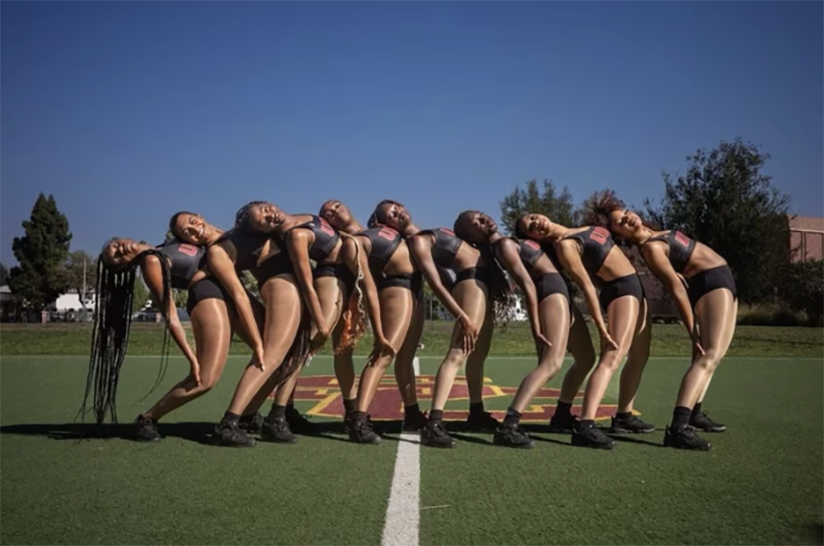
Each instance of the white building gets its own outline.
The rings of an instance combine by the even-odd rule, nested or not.
[[[50,307],[50,309],[59,313],[74,311],[83,311],[83,306],[80,300],[80,296],[77,290],[70,289],[66,294],[60,295],[54,303]],[[95,301],[95,296],[94,291],[90,291],[85,303],[87,310],[91,311],[94,309]]]

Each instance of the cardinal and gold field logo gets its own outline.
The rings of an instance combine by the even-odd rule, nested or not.
[[[330,375],[301,376],[295,394],[295,400],[315,402],[314,406],[305,413],[317,417],[340,418],[344,415],[343,401],[336,378]],[[403,420],[403,404],[394,377],[388,373],[382,380],[369,412],[374,421]],[[523,413],[522,422],[531,423],[547,423],[553,414],[561,391],[558,389],[543,388]],[[495,417],[502,419],[505,413],[505,408],[513,397],[518,387],[502,387],[494,384],[490,378],[484,378],[483,397],[485,401],[493,402],[486,405],[502,409],[498,411],[486,407]],[[461,410],[453,410],[447,409],[444,413],[444,420],[464,420],[467,414],[469,394],[465,377],[457,377],[449,396],[450,406],[455,406],[454,402],[466,401]],[[435,375],[422,375],[416,377],[416,393],[423,410],[427,409],[433,393]],[[614,414],[616,406],[602,404],[596,416],[597,420],[607,419]],[[583,392],[579,392],[574,401],[573,412],[579,414]]]

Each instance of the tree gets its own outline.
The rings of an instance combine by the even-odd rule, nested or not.
[[[83,250],[70,252],[65,263],[65,269],[69,287],[77,291],[84,313],[86,312],[86,300],[90,299],[97,284],[97,260],[84,251]]]
[[[241,281],[248,290],[255,296],[260,297],[259,292],[259,288],[258,283],[254,276],[248,271],[243,271],[241,277]]]
[[[150,291],[143,280],[141,275],[135,279],[134,288],[132,309],[135,313],[143,309],[146,303],[151,297]]]
[[[554,183],[549,179],[545,179],[543,183],[543,192],[539,191],[537,180],[533,179],[525,183],[525,188],[517,187],[500,202],[502,231],[507,234],[514,233],[516,221],[526,213],[538,213],[546,215],[553,221],[565,226],[573,226],[577,225],[580,215],[573,203],[572,196],[565,185],[559,192]]]
[[[760,302],[775,295],[775,288],[790,262],[789,233],[789,198],[770,185],[771,178],[759,172],[770,157],[754,145],[738,139],[732,142],[722,141],[718,147],[709,151],[701,149],[687,158],[688,166],[685,174],[676,178],[664,172],[665,193],[661,202],[656,205],[645,199],[647,217],[665,229],[678,229],[712,248],[727,260],[735,277],[740,299],[745,302]]]
[[[30,219],[22,223],[25,233],[24,237],[14,237],[12,248],[19,265],[14,267],[9,273],[9,285],[12,292],[22,297],[26,305],[32,310],[41,311],[67,290],[69,283],[64,267],[72,237],[67,218],[59,211],[52,195],[47,198],[41,191],[32,209]]]
[[[809,326],[819,326],[824,312],[824,260],[806,260],[793,263],[788,266],[786,274],[782,276],[783,281],[779,286],[779,291],[782,301],[789,305],[791,309],[804,311],[808,317]]]
[[[7,268],[4,264],[0,263],[0,285],[5,285],[7,279],[9,274],[9,270]]]

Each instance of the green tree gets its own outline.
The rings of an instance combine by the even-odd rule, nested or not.
[[[9,274],[9,284],[11,291],[22,297],[28,308],[35,311],[40,311],[68,289],[69,283],[64,266],[69,250],[69,246],[72,236],[67,218],[60,212],[52,195],[46,197],[41,191],[32,209],[30,219],[22,223],[25,233],[24,237],[14,237],[12,248],[19,265],[12,268]]]
[[[258,283],[254,276],[248,271],[243,271],[241,276],[241,280],[245,287],[253,294],[258,297],[260,297],[259,292],[259,288]]]
[[[143,281],[142,276],[138,276],[135,280],[133,298],[133,313],[136,313],[142,310],[151,297],[150,291]]]
[[[771,178],[760,171],[770,157],[756,146],[738,139],[731,142],[723,141],[713,150],[699,150],[687,158],[688,164],[685,174],[676,177],[664,172],[665,195],[659,204],[645,200],[647,218],[665,229],[677,228],[712,248],[727,260],[735,277],[740,299],[745,302],[759,302],[774,296],[781,277],[790,263],[788,197],[771,186]]]
[[[786,274],[782,276],[783,281],[779,286],[779,296],[791,309],[803,311],[807,314],[809,326],[815,326],[819,325],[824,314],[824,260],[806,260],[790,264],[787,269]]]
[[[77,291],[84,312],[86,312],[86,300],[90,299],[97,283],[97,259],[92,257],[83,250],[70,252],[65,263],[65,269],[69,287]]]
[[[565,226],[576,226],[581,215],[573,202],[572,196],[566,186],[559,190],[550,179],[544,179],[542,189],[540,189],[537,180],[533,179],[525,183],[524,187],[517,187],[500,202],[502,231],[507,234],[514,233],[515,223],[522,216],[527,213],[538,213],[546,215],[553,221]]]
[[[4,264],[0,263],[0,285],[5,285],[7,279],[9,274],[9,270],[8,269]]]

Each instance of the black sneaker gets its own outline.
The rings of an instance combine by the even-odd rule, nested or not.
[[[239,428],[249,434],[260,434],[263,426],[264,420],[263,416],[259,413],[255,413],[250,415],[242,415],[239,420]]]
[[[245,431],[240,429],[238,422],[222,420],[216,427],[212,439],[215,445],[235,447],[254,447],[256,443],[254,439],[248,436]]]
[[[571,442],[573,446],[594,448],[610,450],[614,448],[615,441],[604,434],[602,430],[591,424],[587,426],[580,424],[572,431],[572,440]]]
[[[689,424],[693,427],[704,432],[717,433],[723,432],[727,429],[724,424],[715,422],[709,418],[708,414],[705,410],[701,412],[692,414]]]
[[[420,411],[410,414],[405,414],[403,424],[403,432],[419,432],[425,427],[428,420],[426,414]]]
[[[555,413],[549,421],[549,433],[571,433],[580,421],[578,417],[569,413],[561,414]]]
[[[625,418],[613,417],[610,432],[615,433],[651,433],[655,431],[655,426],[644,422],[634,415]]]
[[[421,443],[426,446],[442,448],[452,448],[456,447],[456,442],[446,431],[441,421],[429,421],[421,432]]]
[[[153,420],[143,415],[139,415],[135,422],[136,431],[135,436],[136,440],[143,442],[156,442],[162,440],[162,436],[158,433],[157,424]]]
[[[318,428],[317,424],[310,421],[296,409],[292,406],[287,406],[286,413],[286,420],[291,430],[297,434],[308,435],[316,434]]]
[[[501,423],[490,414],[492,413],[485,411],[479,412],[470,412],[466,422],[466,429],[470,432],[495,432],[500,427]]]
[[[712,448],[711,443],[703,439],[696,434],[694,428],[689,425],[684,425],[674,430],[670,425],[666,429],[664,440],[664,446],[680,449],[708,451]]]
[[[517,448],[530,449],[535,447],[535,443],[529,436],[527,432],[523,430],[516,424],[502,424],[496,431],[493,437],[493,444],[501,446]]]
[[[348,433],[350,441],[363,444],[379,444],[381,441],[381,437],[372,428],[371,420],[368,417],[363,419],[351,419],[348,425]]]
[[[267,416],[264,420],[261,432],[261,439],[267,441],[279,443],[293,443],[297,442],[297,438],[292,432],[288,423],[284,417],[277,417],[275,418]]]

